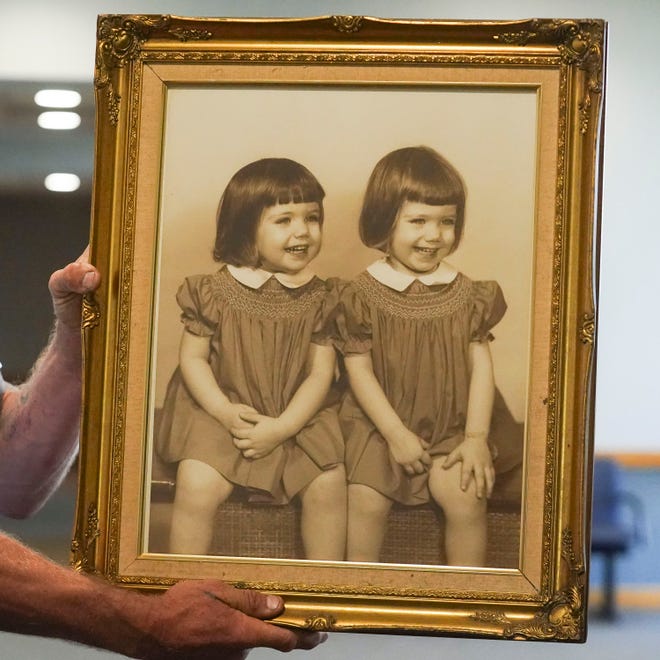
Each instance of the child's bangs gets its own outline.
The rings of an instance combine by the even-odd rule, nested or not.
[[[324,197],[324,190],[314,176],[303,166],[296,162],[289,159],[264,159],[257,162],[262,171],[255,182],[255,186],[258,191],[257,197],[263,206],[269,206],[281,204],[319,202],[320,205]]]
[[[296,184],[289,186],[280,188],[273,192],[273,204],[305,203],[314,202],[320,202],[323,196],[320,192],[318,186]]]
[[[403,187],[403,199],[413,202],[417,202],[430,205],[434,205],[462,204],[464,197],[464,192],[460,182],[454,181],[449,178],[442,177],[438,177],[433,180],[426,179],[410,180]]]

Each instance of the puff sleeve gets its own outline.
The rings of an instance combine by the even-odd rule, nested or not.
[[[181,310],[181,320],[186,330],[192,334],[199,336],[208,337],[213,335],[219,323],[219,316],[218,307],[212,284],[212,276],[206,275],[188,276],[179,289],[176,297]]]
[[[325,295],[316,315],[312,337],[312,342],[316,344],[325,345],[332,345],[336,343],[337,333],[337,324],[336,319],[339,307],[339,298],[342,285],[338,278],[331,278],[325,281]]]
[[[470,318],[470,341],[484,341],[494,339],[490,331],[502,318],[507,308],[503,293],[498,283],[494,281],[477,281],[472,283],[472,297],[473,301]]]
[[[340,294],[336,318],[337,338],[336,348],[344,355],[365,353],[371,350],[372,344],[372,328],[371,311],[356,289],[352,284],[346,284]]]

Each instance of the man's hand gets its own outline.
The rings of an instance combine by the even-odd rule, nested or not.
[[[48,285],[52,297],[55,314],[60,324],[71,329],[79,329],[81,321],[81,303],[82,295],[94,291],[100,283],[100,275],[94,266],[88,262],[89,245],[78,259],[64,268],[56,271],[51,275]]]
[[[81,314],[82,294],[95,290],[100,282],[100,273],[87,261],[88,249],[75,262],[53,273],[50,278],[49,285],[56,317],[55,330],[48,345],[33,368],[30,379],[19,387],[2,391],[2,422],[0,430],[0,512],[16,517],[24,517],[37,511],[68,472],[77,452],[81,393]]]
[[[136,657],[152,660],[243,660],[251,647],[267,647],[286,652],[295,649],[312,649],[328,637],[325,633],[290,630],[261,620],[275,617],[283,611],[283,603],[281,598],[251,590],[239,590],[217,580],[192,580],[177,583],[161,596],[148,596],[146,601],[149,605],[144,617],[147,638],[153,640]]]

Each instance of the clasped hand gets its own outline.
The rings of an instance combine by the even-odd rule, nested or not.
[[[388,445],[394,459],[404,470],[408,475],[421,474],[428,470],[432,463],[432,460],[427,450],[429,445],[426,441],[406,428],[388,437]]]
[[[234,444],[246,459],[258,459],[267,455],[283,442],[289,435],[279,419],[258,413],[255,409],[240,411],[240,422],[229,429],[234,439]]]

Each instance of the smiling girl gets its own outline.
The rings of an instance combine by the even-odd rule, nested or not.
[[[208,554],[211,546],[216,511],[237,486],[247,491],[250,500],[283,504],[298,496],[302,504],[301,533],[307,559],[344,559],[346,523],[346,490],[342,438],[335,409],[329,397],[334,377],[335,357],[329,322],[337,303],[336,286],[317,278],[308,266],[321,250],[324,191],[314,176],[298,162],[282,158],[267,158],[246,165],[231,178],[219,204],[214,258],[223,264],[214,274],[187,277],[177,293],[184,329],[180,347],[179,366],[168,387],[156,448],[162,459],[178,464],[170,543],[171,553]]]
[[[495,476],[489,440],[490,421],[495,390],[489,343],[491,330],[507,309],[499,286],[494,281],[472,281],[444,259],[456,249],[462,236],[466,195],[463,181],[452,165],[429,147],[410,147],[391,152],[378,162],[368,183],[360,219],[360,236],[365,245],[382,250],[386,254],[348,285],[342,295],[338,334],[351,389],[342,403],[340,418],[345,437],[349,503],[347,557],[351,561],[378,561],[392,502],[415,505],[434,499],[445,515],[445,552],[448,565],[484,566],[486,557],[486,501],[492,490]]]

